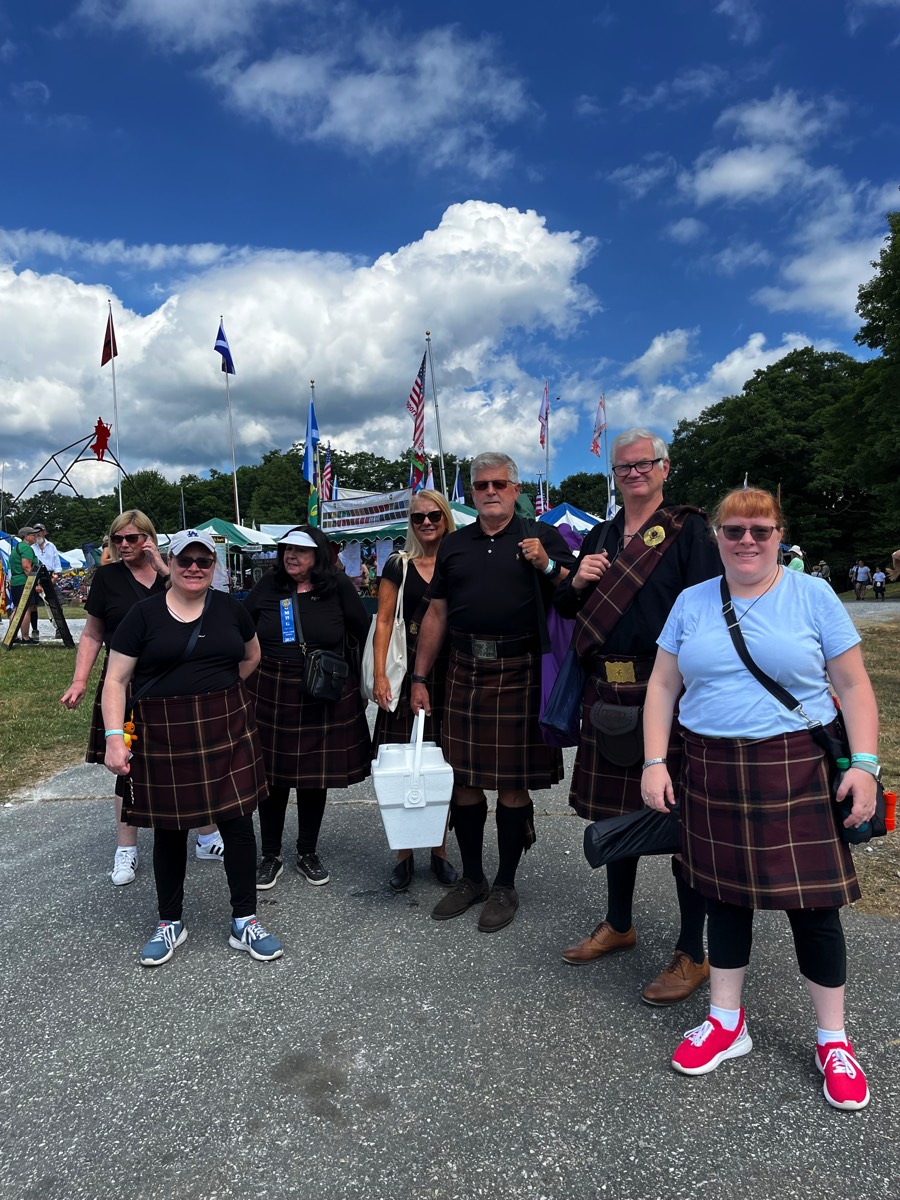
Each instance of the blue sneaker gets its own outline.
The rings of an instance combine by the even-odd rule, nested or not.
[[[175,949],[184,943],[187,938],[188,932],[183,922],[160,921],[154,934],[141,951],[141,965],[150,967],[161,965],[169,961],[173,956]]]
[[[236,922],[232,921],[229,945],[236,950],[249,952],[252,958],[261,961],[270,961],[283,956],[283,946],[279,939],[268,933],[254,915],[247,922],[241,930],[238,929]]]

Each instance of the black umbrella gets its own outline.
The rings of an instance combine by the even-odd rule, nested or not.
[[[647,807],[613,818],[598,820],[587,826],[584,833],[584,854],[591,867],[596,868],[621,859],[647,855],[670,854],[681,849],[681,825],[678,805],[663,813]]]

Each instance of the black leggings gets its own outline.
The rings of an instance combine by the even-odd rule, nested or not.
[[[224,845],[224,867],[230,890],[233,918],[252,916],[256,910],[256,843],[252,817],[248,815],[217,822]],[[189,830],[156,828],[154,832],[153,861],[160,920],[179,921],[182,917],[185,873]]]
[[[786,910],[791,925],[798,965],[804,978],[820,986],[834,988],[843,986],[846,981],[846,946],[840,919],[840,910],[836,908]],[[707,932],[710,966],[722,969],[735,969],[747,966],[750,959],[754,910],[707,898]]]
[[[262,857],[271,856],[281,858],[283,833],[290,792],[290,788],[282,786],[270,786],[267,798],[260,803],[259,812]],[[298,816],[298,834],[296,846],[298,854],[315,853],[326,805],[327,788],[296,788]]]

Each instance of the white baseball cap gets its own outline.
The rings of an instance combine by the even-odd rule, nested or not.
[[[190,545],[195,543],[203,546],[215,555],[216,551],[216,544],[211,534],[207,530],[200,531],[193,529],[187,529],[174,534],[169,544],[169,553],[175,556],[180,554]]]

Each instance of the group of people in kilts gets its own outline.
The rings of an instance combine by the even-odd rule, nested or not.
[[[435,920],[455,919],[478,906],[478,930],[497,933],[515,920],[520,902],[515,880],[522,856],[536,840],[532,794],[563,779],[563,757],[540,734],[541,669],[550,608],[574,623],[573,642],[586,677],[569,804],[591,821],[681,802],[683,845],[671,861],[680,921],[670,960],[640,994],[648,1005],[678,1004],[710,982],[710,1012],[676,1049],[671,1065],[686,1075],[704,1074],[752,1049],[741,1000],[756,908],[786,910],[817,1021],[815,1057],[828,1102],[841,1109],[861,1109],[870,1100],[866,1080],[844,1028],[845,947],[838,910],[860,895],[851,858],[837,827],[828,762],[800,715],[785,708],[750,674],[732,644],[719,597],[723,573],[746,645],[760,666],[801,699],[803,712],[827,727],[836,717],[831,687],[840,699],[852,758],[837,795],[853,800],[848,826],[866,822],[875,811],[877,712],[854,627],[826,582],[783,570],[777,559],[785,522],[775,498],[754,488],[728,494],[713,517],[662,498],[670,460],[663,440],[639,428],[614,440],[611,459],[623,507],[588,534],[576,558],[556,528],[517,515],[518,471],[505,453],[478,454],[470,471],[476,522],[456,531],[444,498],[424,491],[413,498],[405,552],[386,565],[374,640],[375,741],[408,741],[413,715],[423,711],[455,774],[449,821],[462,859],[458,877],[442,845],[431,849],[431,870],[447,890],[431,913]],[[283,871],[282,837],[290,788],[296,789],[298,812],[297,870],[313,885],[329,882],[316,848],[328,787],[348,787],[369,774],[372,749],[357,677],[351,670],[338,701],[322,701],[304,693],[303,650],[313,646],[339,653],[365,637],[369,620],[351,584],[335,569],[322,532],[303,525],[280,541],[276,568],[252,590],[245,606],[209,592],[214,544],[202,531],[183,531],[172,540],[168,588],[128,610],[112,636],[102,704],[106,764],[124,781],[123,819],[129,826],[152,825],[160,921],[140,960],[147,966],[167,962],[186,936],[181,910],[188,829],[217,822],[232,899],[231,946],[261,960],[281,956],[282,943],[255,918],[255,890],[273,887]],[[607,909],[592,932],[561,951],[565,963],[580,967],[637,944],[632,912],[639,860],[634,856],[606,866]],[[408,674],[395,696],[384,668],[397,598],[406,617]],[[497,872],[489,883],[483,861],[488,791],[496,792]],[[400,852],[389,885],[396,892],[411,886],[413,852]],[[643,742],[617,740],[616,729],[642,720]],[[263,854],[256,862],[251,813],[258,808]]]

